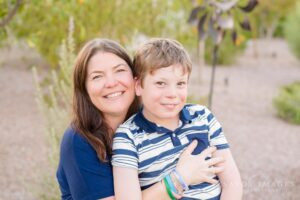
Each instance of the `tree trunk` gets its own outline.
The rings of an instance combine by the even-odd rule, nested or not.
[[[199,64],[198,69],[198,77],[197,81],[199,81],[196,83],[200,84],[202,80],[202,78],[203,74],[202,76],[204,70],[203,69],[205,65],[205,41],[203,40],[199,40],[198,43],[198,66]]]

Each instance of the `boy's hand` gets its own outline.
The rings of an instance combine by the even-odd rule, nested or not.
[[[218,181],[212,178],[215,174],[222,172],[225,169],[222,167],[214,167],[214,165],[221,163],[225,161],[222,157],[212,157],[211,159],[205,160],[205,158],[210,156],[216,151],[216,147],[209,147],[202,152],[198,155],[192,155],[192,153],[196,147],[197,146],[197,142],[198,141],[194,140],[181,155],[179,159],[178,163],[176,167],[177,171],[180,173],[184,180],[188,185],[195,184],[199,184],[203,182],[206,182],[214,184]]]

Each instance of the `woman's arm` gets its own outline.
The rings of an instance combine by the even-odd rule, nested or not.
[[[242,189],[243,191],[241,178],[239,172],[232,155],[229,149],[225,149],[221,150],[217,150],[214,154],[214,156],[219,157],[223,157],[225,158],[225,162],[217,165],[218,166],[222,166],[224,167],[224,171],[218,174],[219,179],[221,183],[222,189],[221,200],[241,200],[242,198]]]
[[[168,195],[166,191],[165,186],[162,182],[159,182],[146,189],[141,191],[139,182],[138,177],[138,171],[132,168],[118,167],[113,167],[115,194],[116,200],[128,200],[126,199],[135,200],[149,200],[160,200],[169,199]],[[206,161],[205,158],[216,150],[215,148],[209,148],[204,151],[199,155],[192,155],[193,150],[197,147],[197,141],[193,141],[182,154],[176,167],[178,172],[179,172],[187,183],[190,184],[205,182],[215,183],[216,180],[212,179],[210,175],[212,173],[217,173],[223,171],[222,167],[218,167],[210,168],[212,166],[223,161],[223,158],[214,158],[209,161]]]

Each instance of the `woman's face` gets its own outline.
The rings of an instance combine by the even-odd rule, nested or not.
[[[131,69],[125,61],[121,58],[112,53],[104,52],[99,52],[92,56],[88,64],[87,76],[86,81],[86,86],[88,94],[93,104],[103,113],[105,117],[114,117],[123,116],[125,117],[128,110],[135,97],[134,86],[134,81]]]

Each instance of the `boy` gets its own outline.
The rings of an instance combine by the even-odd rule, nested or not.
[[[202,183],[188,187],[178,172],[174,171],[180,154],[193,140],[197,140],[198,144],[193,153],[195,155],[200,153],[209,146],[216,146],[218,150],[227,149],[224,154],[226,161],[224,174],[219,177],[223,188],[231,173],[228,171],[233,171],[236,178],[240,178],[238,172],[230,153],[226,139],[218,122],[206,107],[198,105],[185,105],[187,96],[187,85],[192,65],[189,57],[181,45],[177,41],[166,39],[153,39],[142,46],[137,52],[134,59],[134,66],[137,76],[136,89],[136,93],[141,99],[143,107],[138,113],[133,116],[118,128],[113,141],[113,154],[112,163],[114,170],[121,167],[133,169],[138,172],[139,184],[142,190],[157,182],[162,181],[170,198],[175,199],[219,199],[221,192],[221,186],[219,181],[215,184]],[[235,199],[233,195],[231,184],[227,184],[226,191],[222,197],[229,199]],[[128,193],[132,189],[136,189],[136,185],[132,184],[129,179],[128,184],[126,189]],[[127,179],[126,170],[114,175],[120,180],[122,176]],[[117,194],[118,190],[118,183],[115,189]],[[213,177],[218,181],[218,177]]]

